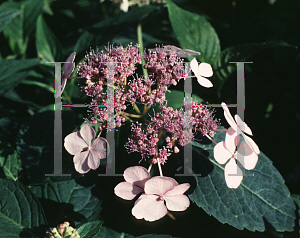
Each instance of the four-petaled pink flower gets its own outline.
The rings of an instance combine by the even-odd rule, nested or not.
[[[126,181],[127,182],[122,182],[117,185],[114,190],[115,194],[121,198],[125,199],[126,200],[131,200],[138,194],[144,191],[144,186],[146,181],[150,179],[150,175],[146,168],[145,168],[141,166],[134,166],[127,168],[124,172],[124,177]]]
[[[240,144],[238,149],[236,151],[236,147],[238,146],[240,137],[237,137],[237,133],[234,129],[230,127],[226,134],[225,141],[220,141],[214,148],[214,157],[216,161],[220,164],[225,164],[230,158],[230,161],[226,164],[224,172],[225,178],[226,183],[229,188],[237,188],[240,184],[243,178],[243,174],[241,170],[236,163],[235,158],[239,161],[245,169],[250,170],[254,168],[258,160],[258,154],[254,153],[247,143],[243,140]]]
[[[190,206],[190,202],[187,196],[182,194],[190,188],[190,184],[186,183],[179,185],[173,178],[161,176],[158,176],[151,178],[149,172],[144,167],[138,166],[128,167],[124,172],[124,177],[127,182],[122,182],[117,185],[114,190],[116,195],[126,200],[131,200],[139,193],[144,192],[136,201],[131,213],[138,219],[144,219],[147,221],[155,221],[160,219],[167,214],[167,209],[171,211],[184,211]]]
[[[173,178],[161,176],[157,176],[150,179],[145,183],[144,194],[141,195],[136,202],[132,210],[132,214],[138,219],[144,219],[147,221],[155,221],[160,219],[167,214],[167,210],[174,211],[184,211],[189,207],[190,203],[189,198],[185,195],[182,194],[190,188],[190,184],[186,183],[179,185]]]
[[[64,146],[67,151],[72,155],[74,155],[73,160],[75,167],[76,171],[82,174],[87,173],[90,169],[94,169],[94,170],[98,168],[100,164],[100,159],[106,158],[109,153],[110,149],[106,139],[101,137],[95,139],[95,131],[89,124],[84,124],[81,128],[80,132],[74,132],[65,137],[64,141]]]
[[[224,116],[226,120],[228,123],[236,133],[238,135],[242,135],[243,138],[250,148],[251,150],[257,154],[261,153],[260,152],[259,148],[253,140],[248,136],[243,133],[244,132],[252,136],[253,135],[251,130],[245,122],[244,123],[237,113],[235,116],[235,121],[233,118],[227,106],[223,101],[221,104],[224,110]]]

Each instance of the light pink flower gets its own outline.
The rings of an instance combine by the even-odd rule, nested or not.
[[[141,166],[135,166],[127,168],[124,172],[124,177],[126,181],[127,182],[122,182],[117,185],[114,190],[114,191],[117,196],[126,200],[131,200],[138,194],[144,191],[145,182],[150,179],[150,175],[146,168],[145,168]]]
[[[237,113],[235,116],[235,121],[233,118],[227,106],[223,101],[222,104],[221,104],[224,110],[224,116],[229,125],[231,126],[234,131],[236,131],[237,135],[242,135],[245,141],[251,149],[251,150],[257,154],[261,153],[260,152],[259,148],[253,140],[248,136],[243,133],[244,132],[252,136],[253,135],[251,130],[245,122],[244,123]]]
[[[213,87],[213,85],[210,80],[204,77],[211,77],[213,74],[212,68],[210,64],[206,63],[200,63],[199,67],[197,61],[195,57],[190,63],[192,72],[194,73],[197,78],[198,83],[204,87],[210,88],[208,87]]]
[[[235,130],[230,127],[227,132],[225,140],[218,143],[214,148],[214,157],[216,161],[220,164],[225,164],[230,158],[230,161],[226,164],[224,172],[225,178],[226,183],[229,188],[237,188],[240,184],[243,178],[243,174],[241,170],[236,163],[235,158],[239,161],[245,169],[250,170],[254,168],[258,160],[258,155],[252,151],[248,144],[243,141],[241,142],[237,151],[236,152],[236,147],[239,142],[239,138]]]
[[[155,221],[160,219],[167,214],[167,209],[171,211],[184,211],[189,207],[190,203],[189,198],[185,195],[182,194],[190,188],[190,184],[186,183],[179,185],[173,178],[160,176],[156,176],[148,180],[145,184],[145,194],[142,194],[136,202],[132,210],[132,214],[138,219],[144,219],[147,221]]]
[[[95,131],[89,124],[84,124],[81,128],[80,132],[74,132],[65,137],[64,144],[65,149],[72,155],[74,155],[73,160],[75,167],[76,171],[83,174],[88,172],[90,169],[94,169],[94,170],[98,168],[100,164],[100,159],[106,158],[110,151],[109,145],[106,139],[101,137],[95,139]]]

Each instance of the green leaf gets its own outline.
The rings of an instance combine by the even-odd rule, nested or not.
[[[101,21],[93,25],[94,28],[104,28],[109,27],[113,31],[112,26],[128,25],[129,24],[135,23],[141,21],[144,17],[153,12],[157,11],[160,7],[153,5],[145,5],[147,6],[138,7],[134,7],[129,11],[126,13],[122,13],[110,18],[106,19],[105,21]]]
[[[36,44],[37,52],[38,56],[42,58],[42,63],[59,61],[61,58],[62,52],[62,48],[59,42],[55,36],[49,28],[44,20],[42,15],[40,15],[37,20],[36,27]]]
[[[193,145],[202,148],[197,150],[199,157],[192,159],[197,160],[209,160],[213,165],[213,171],[206,176],[200,177],[195,177],[197,185],[193,193],[189,195],[190,199],[210,215],[212,215],[222,223],[227,223],[234,227],[241,230],[245,228],[252,231],[266,231],[265,221],[271,224],[276,231],[292,231],[294,226],[295,214],[295,206],[290,196],[289,190],[284,184],[284,180],[280,174],[272,164],[272,163],[261,151],[256,167],[250,171],[245,171],[246,174],[254,174],[254,176],[244,176],[243,181],[237,189],[231,189],[226,186],[224,175],[224,169],[225,165],[221,165],[216,162],[213,154],[214,144],[201,144],[193,141]],[[218,131],[214,138],[215,142],[224,141],[226,132],[220,132]],[[224,129],[222,126],[218,129]]]
[[[28,175],[30,184],[70,179],[70,176],[45,176],[45,174],[52,174],[54,166],[54,108],[52,104],[47,107],[45,107],[24,122],[20,129],[16,139],[17,149],[25,169]],[[71,109],[67,108],[63,108],[62,113],[62,141],[67,134],[71,133],[74,127],[74,118]],[[76,175],[71,155],[68,154],[63,147],[63,152],[62,165],[63,173]]]
[[[102,226],[103,221],[92,221],[94,222],[89,222],[82,225],[77,229],[79,234],[81,238],[133,238],[136,236],[129,235],[122,232],[122,233],[117,232],[109,228]],[[166,235],[147,234],[149,235],[144,235],[136,237],[138,238],[172,238],[172,236]]]
[[[24,30],[25,36],[27,36],[31,35],[34,31],[38,17],[42,12],[42,9],[44,4],[44,0],[29,0],[25,2],[24,3],[24,20],[23,18],[24,24]]]
[[[4,29],[6,24],[8,23],[14,18],[20,14],[20,11],[17,9],[0,9],[0,32]]]
[[[166,99],[168,107],[172,107],[174,109],[179,109],[183,107],[185,105],[183,104],[184,98],[184,92],[182,91],[175,90],[171,90],[170,94],[168,91],[166,94]],[[193,94],[192,99],[197,101],[198,102],[204,101],[200,98],[200,97],[195,94]]]
[[[10,114],[9,116],[1,113],[0,116],[0,173],[0,177],[3,178],[10,179],[15,181],[20,179],[22,176],[22,166],[21,161],[18,154],[15,149],[14,145],[15,141],[15,135],[17,131],[18,124],[18,120]]]
[[[21,171],[22,167],[21,162],[18,155],[16,151],[14,151],[13,154],[10,154],[5,157],[2,155],[0,155],[0,168],[1,166],[4,173],[5,178],[17,181],[19,176],[19,172]],[[2,143],[3,142],[0,142],[0,147]],[[1,171],[0,173],[1,175]]]
[[[211,25],[206,19],[206,18],[200,15],[186,11],[180,8],[171,1],[167,0],[167,5],[169,14],[169,18],[171,22],[172,27],[177,38],[180,44],[181,48],[186,49],[197,51],[201,53],[201,55],[196,57],[202,62],[206,62],[212,64],[218,57],[220,53],[220,44],[219,39],[214,29]]]
[[[250,43],[232,46],[225,49],[221,52],[220,56],[217,60],[213,66],[214,74],[218,77],[219,81],[215,81],[215,86],[218,87],[219,93],[218,91],[220,97],[220,91],[224,83],[232,74],[232,73],[236,72],[237,66],[233,63],[228,62],[245,62],[251,57],[257,53],[261,51],[269,48],[282,47],[291,47],[296,48],[296,47],[283,42],[265,42],[263,43]]]
[[[82,180],[75,181],[73,178],[72,180],[51,183],[40,185],[36,185],[31,187],[32,192],[38,197],[44,209],[46,215],[48,219],[49,225],[54,226],[62,222],[66,219],[70,221],[74,221],[76,225],[84,221],[92,221],[98,219],[101,209],[101,205],[102,201],[93,196],[91,190],[94,187],[90,186],[86,187],[79,184],[77,182]]]
[[[54,14],[50,6],[50,5],[52,1],[50,0],[44,0],[43,11],[44,12],[52,16]]]
[[[75,45],[73,51],[78,52],[86,51],[87,47],[91,45],[94,37],[95,36],[88,31],[84,31],[79,37],[78,40],[77,40]]]
[[[44,236],[45,220],[43,216],[42,208],[36,197],[31,193],[29,189],[19,182],[15,182],[11,180],[0,179],[0,189],[1,193],[0,200],[0,237],[3,238],[36,237],[36,238]]]
[[[18,2],[4,2],[0,7],[0,8],[4,10],[15,11],[19,11],[20,13],[19,15],[14,18],[7,24],[5,26],[3,30],[4,35],[9,39],[9,44],[12,51],[16,54],[21,54],[21,55],[25,54],[27,47],[27,40],[25,40],[24,33],[23,25],[24,11],[24,6],[20,5],[22,4]]]
[[[0,95],[12,89],[18,85],[20,81],[24,79],[28,73],[30,68],[35,66],[39,63],[38,59],[28,59],[26,60],[14,60],[0,61]]]
[[[300,217],[299,219],[300,215],[300,195],[298,194],[292,194],[291,196],[294,202],[297,204],[298,208],[298,214],[299,222],[298,220],[299,226],[300,227]],[[300,234],[300,229],[299,230],[299,236]]]
[[[103,221],[95,221],[91,222],[85,223],[84,224],[80,226],[77,230],[81,238],[92,238],[96,237],[97,233],[99,233],[102,227]]]
[[[81,238],[121,238],[128,237],[123,233],[119,233],[109,228],[102,226],[103,221],[95,221],[93,222],[85,223],[77,229],[79,234]]]
[[[38,15],[42,12],[43,0],[29,0],[21,2],[7,2],[3,3],[0,7],[1,9],[10,10],[16,10],[20,11],[20,14],[14,18],[5,26],[4,31],[5,36],[9,38],[9,43],[11,48],[14,53],[24,55],[26,51],[29,38],[34,31]]]

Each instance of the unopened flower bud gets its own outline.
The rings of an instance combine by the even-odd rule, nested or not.
[[[180,151],[178,147],[176,146],[174,146],[174,153],[179,153]]]
[[[149,160],[149,163],[152,164],[157,164],[157,158],[153,158]]]
[[[69,226],[67,227],[66,227],[64,232],[63,237],[65,237],[69,236],[73,234],[74,228]]]

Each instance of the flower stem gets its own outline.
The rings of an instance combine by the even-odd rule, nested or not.
[[[227,129],[217,129],[214,131],[220,131],[227,132]]]
[[[137,30],[138,44],[140,45],[140,49],[141,53],[141,55],[144,50],[143,46],[142,31],[142,24],[140,21],[137,26]],[[148,78],[148,73],[147,69],[144,68],[145,62],[144,58],[143,60],[142,58],[142,64],[143,74],[145,78]]]
[[[151,106],[150,104],[146,105],[146,103],[144,106],[144,110],[142,114],[143,117],[147,112]]]
[[[127,119],[125,120],[128,120],[130,122],[134,122],[132,119],[125,115],[121,115]]]
[[[137,113],[140,114],[141,114],[140,110],[139,109],[135,103],[132,104],[132,105]],[[141,117],[142,117],[142,116],[141,115]]]
[[[160,176],[163,176],[162,170],[160,162],[160,160],[161,159],[157,158],[158,165]]]
[[[172,220],[176,220],[176,218],[168,211],[167,210],[167,214]]]
[[[150,173],[152,166],[152,165],[151,163],[148,169],[149,174]]]
[[[209,139],[215,144],[217,144],[210,136],[206,134],[205,136]]]
[[[132,114],[125,112],[123,112],[122,115],[124,115],[135,118],[142,118],[142,115],[138,115]]]

